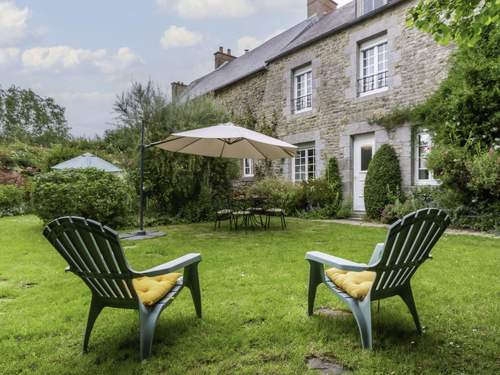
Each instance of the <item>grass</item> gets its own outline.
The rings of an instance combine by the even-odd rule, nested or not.
[[[374,351],[361,351],[357,329],[352,316],[332,318],[306,315],[308,266],[303,254],[313,248],[358,261],[367,261],[375,243],[384,241],[385,230],[380,228],[363,228],[337,224],[290,220],[288,230],[244,232],[214,231],[209,224],[168,226],[166,237],[142,242],[124,242],[126,256],[135,269],[144,269],[192,251],[200,251],[203,257],[200,269],[204,315],[202,320],[196,318],[189,293],[185,290],[162,315],[157,329],[152,359],[142,364],[138,358],[138,320],[136,311],[107,309],[100,316],[92,334],[89,354],[80,354],[90,295],[88,289],[76,276],[64,273],[65,262],[41,235],[42,223],[32,216],[0,219],[0,374],[298,374],[309,373],[304,357],[313,354],[329,357],[358,374],[491,374],[500,372],[498,357],[500,312],[498,278],[500,243],[498,239],[445,235],[433,251],[434,259],[426,263],[413,278],[414,292],[421,319],[426,328],[424,335],[417,336],[410,314],[398,298],[382,300],[379,313],[374,305]],[[343,308],[341,302],[322,285],[318,290],[317,307]]]

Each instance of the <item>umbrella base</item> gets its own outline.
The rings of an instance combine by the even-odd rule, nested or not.
[[[142,240],[151,239],[165,236],[167,234],[166,233],[159,231],[136,231],[138,232],[122,233],[119,235],[120,239],[125,240],[133,240],[131,241]]]

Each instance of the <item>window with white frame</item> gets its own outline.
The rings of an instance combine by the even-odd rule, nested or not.
[[[364,43],[360,45],[359,77],[358,84],[358,92],[360,96],[385,90],[388,85],[387,79],[388,69],[388,46],[387,41],[383,38],[376,38],[378,39]]]
[[[386,4],[387,4],[387,0],[361,0],[362,2],[362,14],[364,14],[372,11]]]
[[[294,80],[292,111],[295,113],[299,113],[307,111],[312,109],[312,72],[311,65],[307,66],[294,71],[294,75],[293,82]]]
[[[243,159],[243,176],[246,177],[253,177],[254,175],[254,164],[252,159]]]
[[[432,138],[430,134],[426,131],[421,131],[416,134],[415,145],[415,169],[416,185],[434,185],[438,182],[434,179],[432,171],[428,169],[427,164],[427,159],[432,147]]]
[[[307,181],[311,180],[315,178],[316,171],[315,148],[314,143],[306,146],[302,146],[297,150],[296,155],[294,161],[294,181]]]

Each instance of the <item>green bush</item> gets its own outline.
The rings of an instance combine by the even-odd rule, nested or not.
[[[394,202],[390,195],[399,195],[401,188],[401,175],[398,157],[394,149],[389,145],[385,144],[376,152],[369,166],[365,182],[364,195],[365,206],[368,217],[374,219],[379,219],[386,205]]]
[[[303,190],[301,185],[273,177],[267,177],[255,183],[248,188],[246,193],[248,198],[259,197],[265,201],[266,206],[282,208],[286,209],[290,214],[295,213],[295,211],[304,208],[304,201]]]
[[[467,183],[468,188],[475,193],[477,199],[485,200],[486,199],[491,201],[500,199],[500,151],[495,151],[492,149],[487,152],[482,152],[475,155],[465,163],[470,179]]]
[[[353,204],[351,199],[344,199],[341,204],[335,215],[337,219],[346,219],[351,217],[352,215]]]
[[[318,210],[321,212],[321,216],[326,217],[331,217],[335,215],[341,204],[342,200],[342,188],[337,181],[333,180],[331,181],[322,178],[319,178],[303,183],[304,194],[307,204],[307,210]]]
[[[46,222],[61,216],[74,215],[93,219],[114,227],[125,224],[130,206],[130,193],[125,183],[120,178],[108,173],[94,169],[77,170],[54,171],[38,175],[34,180],[32,194],[33,208],[36,215]]]
[[[25,198],[25,190],[21,188],[14,185],[0,185],[0,217],[5,216],[11,216],[19,214],[24,213],[26,209]]]

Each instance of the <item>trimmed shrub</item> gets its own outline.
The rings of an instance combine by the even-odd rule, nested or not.
[[[13,185],[0,185],[0,217],[5,216],[11,216],[20,214],[24,212],[26,208],[25,201],[24,202],[25,193],[24,189]]]
[[[41,174],[34,179],[32,195],[34,213],[46,222],[62,216],[72,215],[84,217],[96,220],[110,226],[116,227],[125,224],[130,206],[130,192],[123,180],[118,177],[106,172],[94,169],[73,169],[75,170],[55,171]]]
[[[401,186],[401,175],[398,157],[394,149],[389,145],[385,144],[376,152],[369,166],[366,178],[364,190],[364,197],[366,212],[368,217],[374,219],[379,219],[386,205],[394,202],[394,198],[400,194]]]

